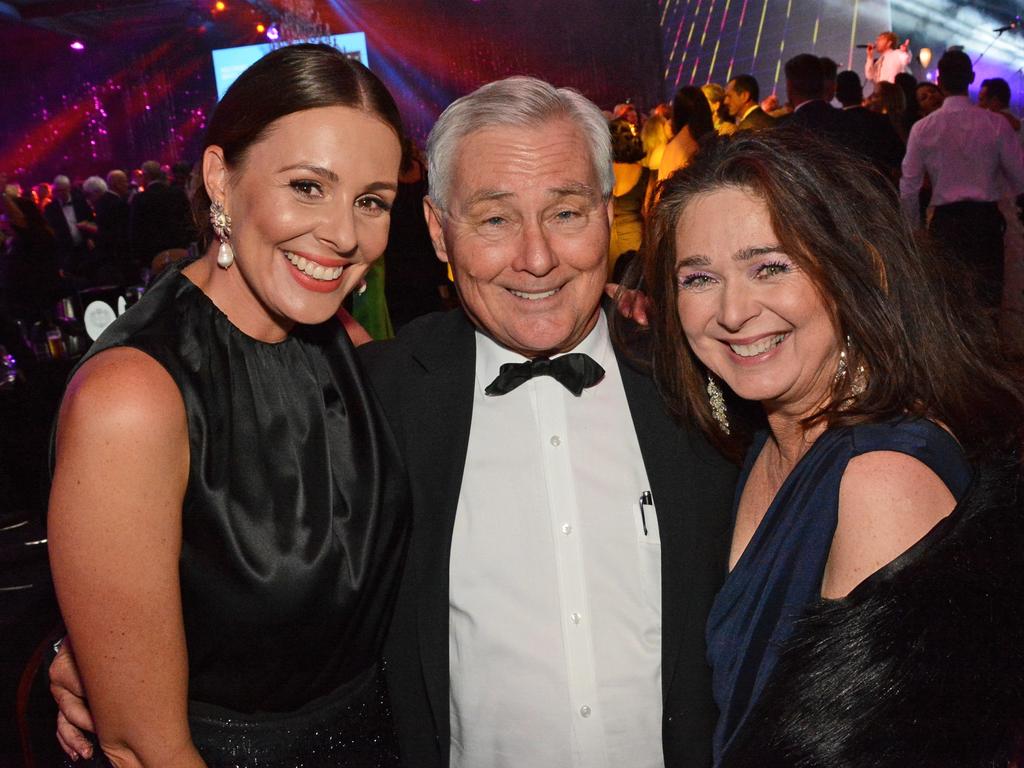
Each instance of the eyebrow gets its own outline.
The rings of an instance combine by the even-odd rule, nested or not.
[[[307,163],[298,163],[278,169],[278,173],[294,170],[305,170],[332,182],[337,182],[340,178],[335,172],[325,167]]]
[[[325,167],[306,163],[297,163],[279,169],[278,173],[294,170],[304,170],[333,183],[337,183],[340,179],[337,173]],[[366,189],[370,191],[377,191],[384,190],[397,191],[397,182],[378,181],[367,185]]]
[[[584,183],[570,183],[563,186],[555,187],[547,190],[546,195],[551,198],[555,199],[573,196],[593,197],[595,193],[594,187]],[[482,202],[507,199],[515,196],[513,192],[494,188],[485,189],[477,192],[468,198],[465,204],[467,208]]]
[[[755,246],[742,249],[734,253],[732,257],[734,261],[743,262],[748,261],[757,257],[772,253],[784,254],[784,252],[779,244],[772,245]],[[700,254],[696,254],[677,261],[675,268],[699,266],[708,266],[711,262],[711,257]]]

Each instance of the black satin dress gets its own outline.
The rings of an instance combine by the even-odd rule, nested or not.
[[[191,461],[184,507],[180,576],[189,667],[189,715],[194,743],[210,766],[389,766],[397,763],[390,711],[379,662],[403,561],[409,515],[404,470],[380,408],[360,374],[353,347],[337,321],[296,328],[282,343],[259,342],[236,329],[201,291],[174,267],[100,337],[88,355],[121,345],[140,349],[163,365],[180,388],[187,414]]]

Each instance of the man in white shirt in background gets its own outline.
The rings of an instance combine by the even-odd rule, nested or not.
[[[998,208],[998,201],[1002,194],[1001,180],[1005,179],[1014,195],[1024,192],[1024,154],[1007,120],[1000,115],[973,105],[968,98],[968,88],[975,77],[970,58],[962,50],[952,49],[945,53],[938,63],[938,84],[946,97],[940,109],[916,122],[911,131],[902,167],[900,194],[903,207],[912,222],[920,225],[918,197],[926,172],[931,181],[934,211],[929,230],[950,256],[958,258],[976,281],[979,298],[990,307],[999,307],[1003,281],[1003,242],[1004,220]]]
[[[895,77],[906,69],[912,57],[909,48],[909,39],[905,40],[902,44],[898,44],[898,39],[892,31],[886,31],[879,34],[874,44],[868,44],[866,51],[866,60],[864,70],[865,84],[870,82],[872,86],[870,90],[874,90],[880,82],[894,83]],[[879,54],[876,59],[875,53]]]

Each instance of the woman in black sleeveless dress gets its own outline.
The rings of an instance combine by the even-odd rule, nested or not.
[[[390,766],[398,763],[379,661],[402,563],[407,523],[404,472],[379,407],[361,377],[351,344],[333,315],[385,247],[400,158],[401,123],[391,96],[369,71],[328,46],[300,45],[276,50],[239,76],[212,118],[203,160],[204,186],[196,209],[210,212],[209,248],[199,260],[171,269],[101,337],[71,378],[60,416],[48,531],[55,584],[104,754],[118,765]]]

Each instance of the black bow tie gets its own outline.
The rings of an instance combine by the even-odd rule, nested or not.
[[[501,365],[499,375],[485,390],[485,395],[504,395],[535,376],[552,376],[576,396],[580,396],[583,390],[599,382],[604,376],[605,370],[588,355],[581,353],[569,353],[554,359],[540,358],[521,363],[508,363]]]

